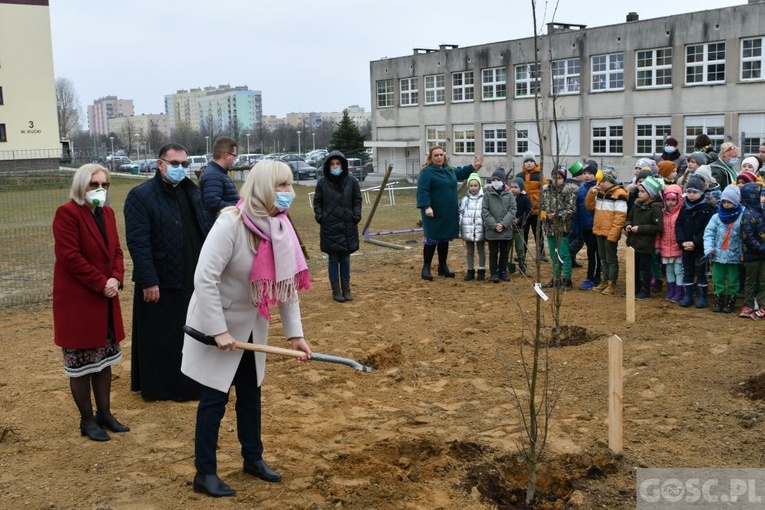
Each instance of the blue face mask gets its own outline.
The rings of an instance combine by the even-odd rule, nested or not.
[[[186,170],[180,165],[177,166],[167,165],[167,171],[166,176],[172,183],[177,184],[183,180],[186,176]]]
[[[732,165],[736,165],[738,162],[738,158],[731,158],[729,162],[731,166]]]
[[[675,152],[676,148],[668,145],[664,149],[666,153],[671,154]]]
[[[294,197],[294,193],[290,192],[282,192],[276,191],[275,196],[276,194],[274,206],[280,211],[284,211],[290,208],[292,202]]]
[[[330,174],[334,176],[340,176],[342,173],[343,169],[341,167],[339,168],[333,168],[329,170]]]

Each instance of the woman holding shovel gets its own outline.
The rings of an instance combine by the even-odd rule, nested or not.
[[[298,291],[310,288],[308,269],[295,233],[286,213],[294,196],[291,170],[285,163],[264,159],[252,168],[241,190],[242,199],[237,206],[223,209],[209,234],[201,251],[194,278],[195,290],[189,305],[186,324],[215,338],[216,346],[206,345],[190,337],[185,337],[181,371],[203,385],[197,415],[195,442],[195,464],[197,471],[193,484],[195,491],[214,497],[234,496],[235,491],[217,476],[216,449],[220,422],[225,412],[230,386],[236,386],[237,431],[244,459],[243,472],[269,482],[280,482],[281,476],[262,459],[263,447],[261,439],[261,386],[265,373],[265,354],[235,349],[237,339],[263,345],[267,343],[271,305],[278,307],[284,334],[292,348],[306,353],[300,361],[308,361],[312,351],[303,337]]]

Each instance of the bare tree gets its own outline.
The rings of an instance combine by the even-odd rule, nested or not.
[[[59,134],[61,138],[70,138],[80,131],[80,108],[79,99],[75,90],[73,82],[67,78],[59,77],[56,81],[55,87],[59,128]]]
[[[149,130],[144,139],[147,147],[147,151],[151,154],[155,154],[161,146],[168,142],[167,138],[163,132],[158,127],[156,122],[150,121],[149,124]]]
[[[128,156],[129,157],[133,148],[133,143],[135,136],[138,132],[137,127],[133,121],[130,117],[126,117],[124,122],[118,134],[119,138],[123,147],[126,151]]]

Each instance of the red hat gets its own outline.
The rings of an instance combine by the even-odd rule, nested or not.
[[[738,174],[737,178],[737,182],[739,181],[743,181],[746,183],[751,183],[756,182],[756,176],[752,173],[748,171],[743,171]]]
[[[675,138],[671,137],[670,137],[665,141],[666,145],[670,145],[671,146],[676,147],[678,146],[678,142]]]

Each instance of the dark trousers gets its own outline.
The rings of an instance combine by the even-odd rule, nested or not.
[[[524,225],[524,244],[528,246],[529,231],[533,231],[536,246],[536,250],[533,254],[535,261],[539,255],[544,255],[544,235],[541,234],[537,235],[537,231],[538,215],[529,215]]]
[[[708,285],[707,268],[707,260],[703,256],[703,250],[692,250],[694,251],[682,250],[683,274],[683,280],[685,285],[693,285],[694,282],[700,286],[704,287]]]
[[[597,241],[592,230],[582,230],[580,236],[586,246],[588,263],[587,261],[587,279],[594,281],[596,280],[600,280],[601,274],[601,267],[600,256],[598,250]],[[572,252],[572,261],[575,256]]]
[[[327,252],[328,258],[328,266],[329,280],[332,282],[336,282],[340,279],[348,281],[350,280],[350,260],[351,256],[350,252],[334,252]]]
[[[261,391],[257,384],[257,376],[253,352],[245,350],[233,381],[236,391],[236,404],[237,432],[243,458],[249,464],[262,459],[263,447],[261,439]],[[216,474],[217,470],[216,450],[220,425],[230,394],[203,385],[197,415],[195,445],[195,465],[198,473],[204,475]]]
[[[636,273],[635,285],[636,291],[644,290],[650,292],[653,275],[652,270],[652,264],[653,254],[640,253],[636,252],[635,255],[637,274]]]
[[[491,275],[496,275],[507,272],[507,267],[511,240],[488,240],[490,258],[489,265]]]

